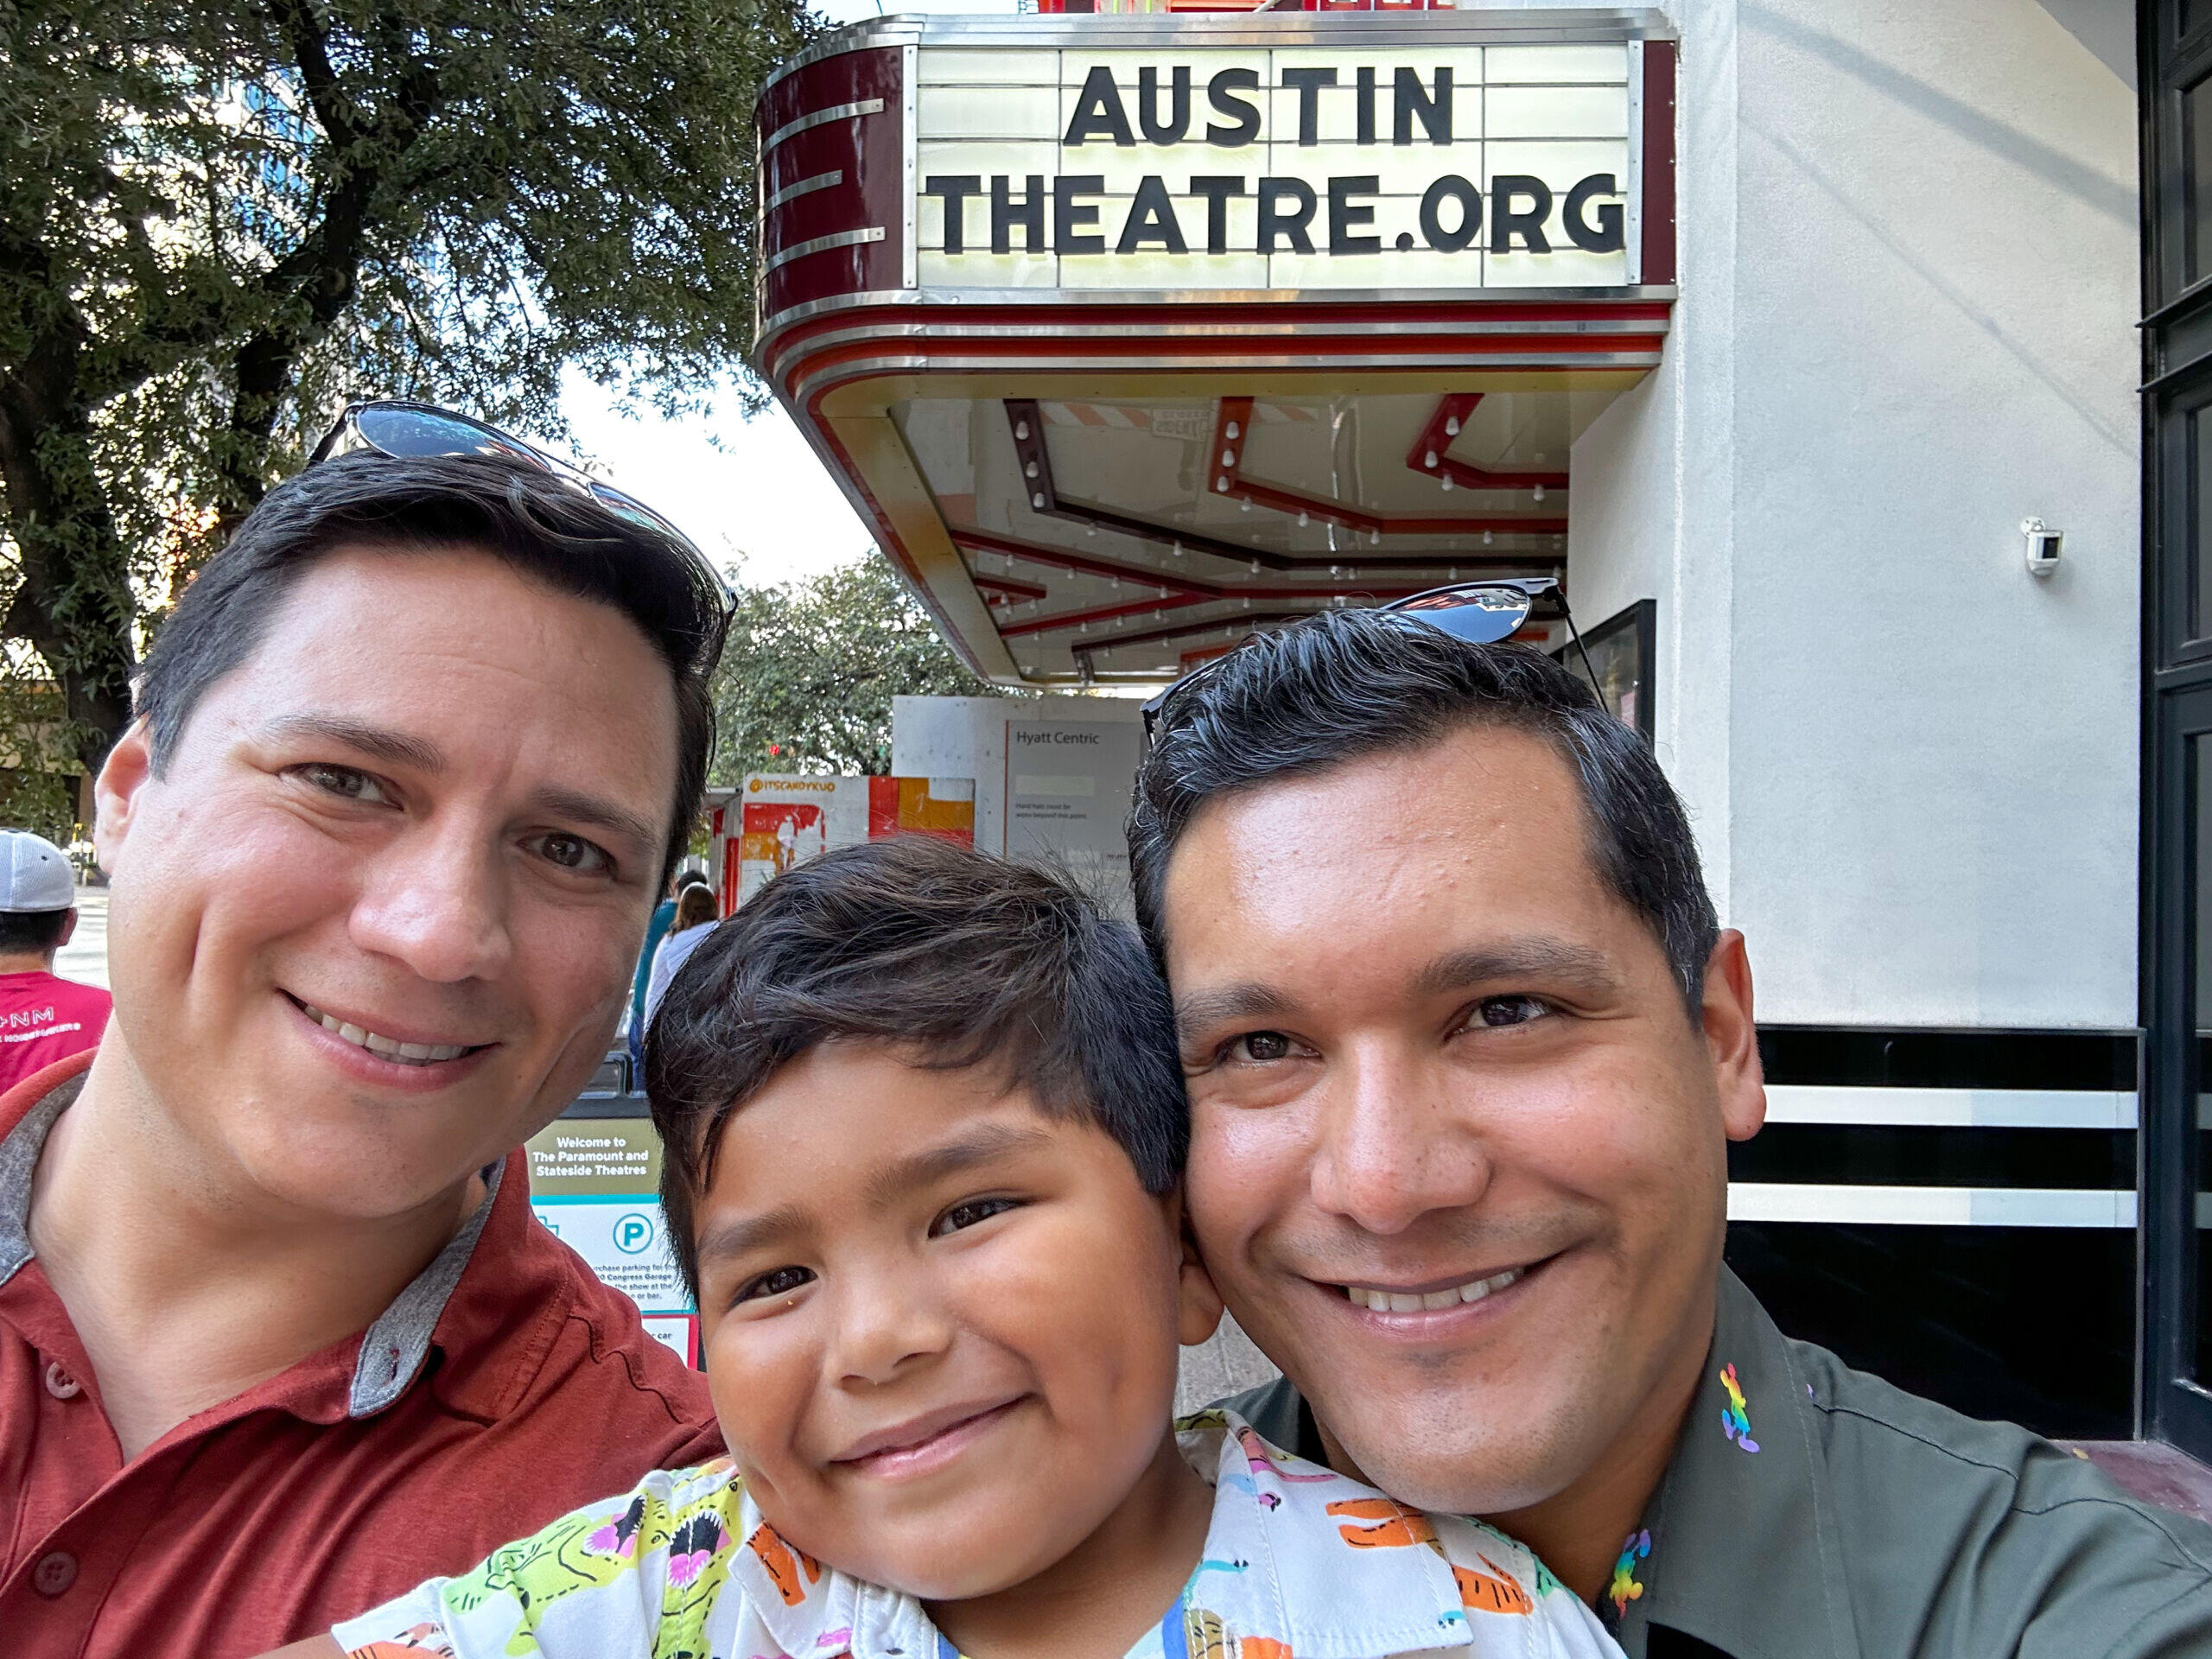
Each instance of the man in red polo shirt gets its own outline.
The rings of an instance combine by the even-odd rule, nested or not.
[[[133,722],[99,774],[97,849],[109,874],[112,1020],[98,1050],[49,1067],[0,1097],[0,1651],[47,1659],[226,1659],[308,1635],[661,1467],[700,1460],[720,1449],[702,1380],[643,1333],[636,1311],[531,1217],[520,1144],[571,1100],[610,1043],[648,918],[696,814],[712,725],[707,684],[723,626],[719,587],[690,547],[540,469],[503,460],[356,454],[319,464],[272,493],[186,592],[145,663]]]

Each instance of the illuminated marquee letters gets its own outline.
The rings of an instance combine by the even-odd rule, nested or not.
[[[1080,254],[1105,251],[1105,236],[1087,228],[1099,224],[1100,206],[1083,199],[1104,194],[1103,175],[1029,175],[1017,194],[1008,175],[994,175],[988,182],[990,251],[1013,252],[1017,228],[1026,251]],[[1317,251],[1311,228],[1320,202],[1313,185],[1301,178],[1189,175],[1185,194],[1206,200],[1206,252],[1229,252],[1227,203],[1250,194],[1259,200],[1255,252]],[[1555,200],[1549,186],[1534,175],[1497,175],[1491,180],[1488,249],[1493,252],[1553,251],[1545,226]],[[1419,221],[1427,247],[1455,252],[1477,241],[1485,221],[1485,194],[1465,177],[1446,173],[1422,195]],[[1578,181],[1566,196],[1561,222],[1573,246],[1595,253],[1619,252],[1625,240],[1622,205],[1618,181],[1611,174],[1594,174]],[[1152,246],[1180,256],[1190,247],[1163,175],[1143,175],[1113,245],[1114,252],[1128,255]],[[1379,194],[1376,175],[1328,177],[1325,251],[1335,256],[1379,251],[1380,238],[1351,232],[1375,219],[1371,198]],[[924,193],[944,202],[943,251],[951,255],[968,251],[966,201],[985,194],[981,175],[932,175],[925,179]],[[1456,219],[1446,224],[1446,204],[1452,204]],[[1046,235],[1048,200],[1052,230]]]
[[[1351,259],[1388,255],[1466,256],[1466,264],[1407,265],[1408,279],[1424,283],[1632,281],[1628,268],[1580,264],[1547,279],[1548,264],[1516,264],[1485,279],[1478,255],[1623,255],[1630,231],[1627,196],[1635,164],[1624,51],[1610,61],[1524,60],[1490,81],[1478,54],[1423,64],[1400,53],[1347,48],[1341,54],[1309,49],[1257,60],[1250,51],[1163,53],[1155,63],[1118,51],[1111,62],[1086,63],[1067,50],[1046,61],[1040,115],[995,117],[995,85],[979,83],[935,130],[925,103],[918,194],[937,209],[922,225],[928,255],[1105,256],[1087,282],[1113,284],[1112,261],[1144,259],[1158,281],[1159,259],[1249,255]],[[1055,171],[1036,171],[1051,145],[1059,156]],[[1056,121],[1051,140],[1034,124]],[[1556,61],[1573,73],[1544,73]]]

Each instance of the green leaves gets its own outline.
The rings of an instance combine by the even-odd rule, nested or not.
[[[276,480],[295,467],[348,396],[419,396],[557,439],[560,372],[572,362],[672,414],[700,409],[741,365],[753,330],[754,182],[750,114],[760,80],[818,29],[800,0],[0,0],[0,568],[8,637],[34,645],[94,761],[122,719],[140,623]]]
[[[1010,695],[980,680],[953,655],[880,551],[809,582],[741,590],[716,685],[719,734],[713,779],[733,785],[749,772],[887,773],[890,769],[892,698],[902,695]]]

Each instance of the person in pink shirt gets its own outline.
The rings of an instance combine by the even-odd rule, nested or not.
[[[26,831],[0,830],[0,1092],[59,1060],[98,1046],[112,1004],[108,991],[57,976],[52,971],[57,951],[72,938],[77,921],[74,874],[64,853],[52,842]]]

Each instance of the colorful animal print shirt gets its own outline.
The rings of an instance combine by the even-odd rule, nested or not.
[[[580,1510],[457,1579],[435,1580],[332,1632],[353,1659],[480,1659],[537,1655],[565,1659],[960,1659],[914,1599],[830,1570],[777,1536],[724,1460],[695,1470],[653,1474],[632,1492]],[[1376,1659],[1440,1652],[1493,1659],[1620,1659],[1620,1651],[1588,1609],[1522,1546],[1475,1521],[1412,1511],[1370,1488],[1278,1450],[1233,1414],[1211,1410],[1178,1425],[1184,1455],[1217,1492],[1204,1554],[1173,1608],[1129,1652],[1128,1659]]]

